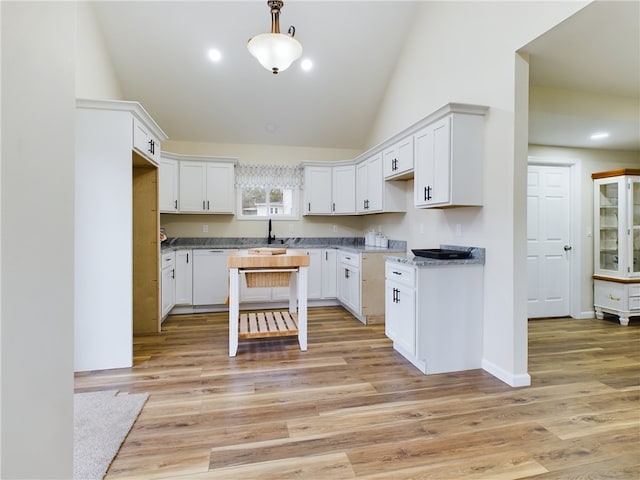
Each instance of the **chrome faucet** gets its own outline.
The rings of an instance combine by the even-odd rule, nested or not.
[[[272,221],[273,220],[269,219],[268,226],[268,236],[267,241],[268,239],[268,244],[271,244],[275,239],[275,235],[272,234]]]

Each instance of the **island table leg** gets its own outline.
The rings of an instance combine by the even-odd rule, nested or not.
[[[238,268],[230,268],[229,271],[229,357],[236,357],[238,346],[238,330],[239,308],[239,272]]]
[[[306,352],[307,348],[307,273],[308,267],[302,265],[298,270],[297,280],[298,314],[298,338],[301,350]]]

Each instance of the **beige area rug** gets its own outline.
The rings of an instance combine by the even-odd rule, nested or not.
[[[102,479],[142,409],[149,395],[147,393],[141,394],[129,394],[117,395],[117,390],[96,392],[78,393],[74,395],[74,480],[85,480]]]

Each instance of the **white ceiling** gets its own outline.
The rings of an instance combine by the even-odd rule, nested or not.
[[[275,76],[262,68],[245,48],[250,36],[270,30],[270,15],[266,1],[236,1],[95,2],[95,10],[125,98],[141,102],[171,139],[204,142],[293,145],[362,149],[366,146],[366,139],[395,66],[396,53],[402,49],[419,1],[286,1],[280,17],[281,30],[285,32],[292,23],[304,50],[303,56],[313,60],[314,70],[304,73],[297,64]],[[638,108],[640,85],[639,2],[600,2],[590,5],[560,25],[523,48],[531,57],[530,84],[625,97]],[[531,143],[573,146],[593,146],[580,141],[593,124],[573,112],[531,112],[530,133]],[[640,149],[640,130],[637,119],[618,121],[620,129],[632,129],[623,139],[615,136],[599,148]],[[210,46],[222,50],[223,60],[215,65],[205,56]],[[619,118],[616,113],[602,110],[596,115],[597,119]]]
[[[629,150],[640,150],[640,3],[636,0],[618,2],[614,1],[599,1],[591,4],[521,49],[530,54],[530,85],[570,90],[566,95],[550,99],[553,105],[532,106],[530,113],[529,141],[536,144],[576,147]],[[611,134],[608,139],[595,141],[590,139],[591,133],[607,130]],[[590,99],[587,95],[576,94],[593,93]]]

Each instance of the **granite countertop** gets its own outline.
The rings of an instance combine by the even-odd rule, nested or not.
[[[485,265],[485,249],[483,248],[451,245],[442,245],[438,248],[456,250],[471,251],[471,258],[457,260],[451,259],[434,259],[415,256],[411,253],[401,256],[385,256],[386,260],[398,263],[421,267],[435,266],[440,265],[449,265],[478,264]]]
[[[262,247],[282,247],[294,249],[317,248],[331,248],[345,250],[355,253],[406,253],[406,241],[389,240],[389,246],[385,248],[365,245],[363,237],[299,237],[278,239],[269,245],[264,238],[252,238],[220,237],[213,238],[195,237],[172,237],[161,243],[162,252],[173,251],[183,249],[244,249]]]

